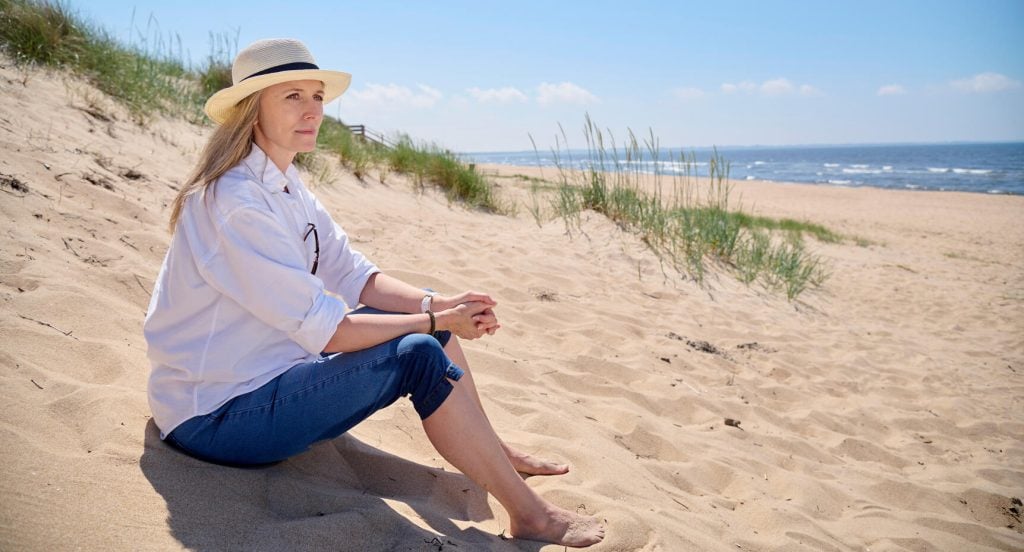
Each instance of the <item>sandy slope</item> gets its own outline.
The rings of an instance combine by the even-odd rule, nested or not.
[[[1024,495],[1024,198],[741,183],[746,203],[762,214],[808,218],[871,244],[814,245],[831,263],[833,275],[823,290],[806,293],[797,304],[719,273],[704,288],[663,269],[644,245],[598,215],[585,216],[582,231],[567,236],[560,220],[538,226],[525,209],[516,218],[470,212],[431,192],[417,194],[398,176],[362,181],[336,169],[332,181],[314,188],[361,249],[392,274],[441,290],[481,289],[497,296],[503,331],[466,347],[492,421],[510,443],[572,462],[571,475],[528,482],[552,501],[607,518],[609,538],[596,550],[1024,550],[1018,498]],[[445,550],[538,550],[544,547],[496,538],[508,523],[500,507],[438,457],[421,432],[410,404],[402,400],[344,436],[270,469],[240,470],[203,464],[165,448],[148,416],[145,387],[148,368],[140,325],[167,241],[166,208],[208,131],[182,122],[157,120],[143,128],[89,86],[56,75],[23,71],[0,63],[0,206],[4,226],[0,254],[0,549],[227,549],[436,550],[435,537]],[[514,178],[497,178],[508,197],[522,197],[526,184]],[[726,417],[741,420],[740,429],[723,425]],[[503,168],[505,175],[532,170]]]

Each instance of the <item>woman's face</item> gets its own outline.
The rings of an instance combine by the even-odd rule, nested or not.
[[[323,85],[321,81],[313,80],[283,82],[263,89],[259,102],[258,118],[255,133],[255,141],[266,154],[279,165],[288,165],[297,152],[307,152],[315,149],[318,131],[323,115]]]

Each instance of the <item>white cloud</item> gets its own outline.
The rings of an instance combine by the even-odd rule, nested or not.
[[[950,84],[953,88],[965,92],[986,93],[1018,88],[1021,86],[1021,82],[1012,79],[1002,74],[991,72],[985,72],[966,79],[954,80]]]
[[[813,86],[804,84],[799,87],[799,95],[807,97],[819,97],[824,95],[820,90]]]
[[[797,85],[784,76],[764,81],[759,84],[749,81],[744,81],[737,83],[723,83],[720,90],[726,94],[735,94],[739,93],[750,94],[758,93],[765,96],[786,96],[794,94],[810,97],[820,96],[824,94],[816,87],[806,84]]]
[[[474,87],[466,90],[476,100],[481,103],[493,102],[497,103],[524,102],[528,101],[527,96],[515,87],[505,87],[498,89],[482,89]]]
[[[547,105],[555,103],[574,103],[583,105],[594,103],[599,103],[599,99],[595,95],[581,87],[570,82],[564,82],[557,84],[551,84],[544,82],[539,85],[537,89],[538,94],[537,101],[540,105]]]
[[[794,92],[794,86],[788,79],[782,78],[778,78],[766,81],[760,85],[760,90],[764,95],[775,96],[788,94]]]
[[[877,92],[877,96],[884,96],[903,95],[907,93],[906,89],[902,85],[896,84],[888,84],[880,87]]]
[[[722,93],[731,94],[738,92],[750,93],[757,89],[757,85],[748,81],[744,81],[737,84],[723,83],[721,86]]]
[[[672,94],[678,99],[685,101],[699,99],[705,96],[705,92],[701,89],[696,87],[680,87],[672,90]]]
[[[415,91],[407,87],[392,83],[385,85],[370,83],[363,89],[350,91],[341,97],[340,101],[352,105],[391,107],[404,107],[427,108],[433,107],[444,95],[438,90],[424,84],[417,84]]]

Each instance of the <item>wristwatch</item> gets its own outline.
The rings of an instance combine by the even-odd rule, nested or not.
[[[437,292],[429,292],[421,299],[420,310],[421,313],[425,313],[431,310],[432,301],[433,297],[437,295]]]

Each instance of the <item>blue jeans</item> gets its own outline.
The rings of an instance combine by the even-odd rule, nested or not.
[[[216,463],[243,466],[273,463],[301,453],[314,443],[341,435],[377,411],[393,403],[401,396],[409,395],[420,418],[426,419],[443,403],[454,387],[448,380],[458,381],[465,372],[448,359],[442,348],[450,338],[450,332],[438,332],[436,337],[424,334],[409,334],[361,351],[323,355],[315,361],[296,365],[258,389],[232,399],[214,412],[190,418],[166,436],[165,440],[193,457]],[[381,311],[364,307],[352,313],[381,313]]]

